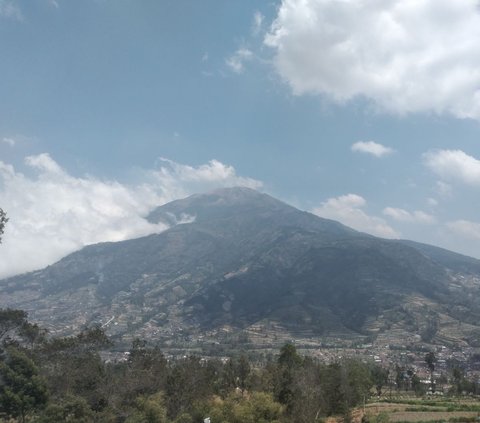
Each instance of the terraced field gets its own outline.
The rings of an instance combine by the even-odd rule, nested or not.
[[[473,422],[480,421],[480,399],[441,399],[437,400],[408,398],[403,398],[366,404],[364,415],[368,421],[375,422],[393,422],[397,423],[404,422],[420,422],[424,423],[451,422]]]

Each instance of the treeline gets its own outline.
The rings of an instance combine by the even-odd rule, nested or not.
[[[211,423],[253,423],[284,422],[313,423],[331,415],[342,415],[349,419],[351,409],[363,403],[376,390],[380,392],[387,378],[386,372],[374,365],[346,359],[328,365],[299,355],[293,345],[285,344],[276,357],[262,364],[252,363],[246,355],[240,355],[227,360],[199,358],[194,356],[167,360],[160,349],[140,340],[134,341],[125,359],[117,362],[105,362],[99,353],[112,347],[112,343],[99,327],[87,329],[73,337],[49,338],[41,328],[28,322],[25,312],[14,310],[0,310],[0,421],[47,423],[73,422],[78,423],[96,422],[129,423],[204,423],[209,417]]]
[[[38,326],[28,323],[25,312],[13,310],[0,310],[0,338],[1,342],[0,369],[0,419],[40,423],[73,422],[114,422],[137,423],[174,422],[178,423],[203,422],[209,417],[212,423],[313,422],[333,414],[348,415],[349,410],[362,402],[369,396],[372,385],[372,368],[358,361],[346,360],[327,365],[299,355],[292,344],[285,345],[277,357],[261,366],[253,365],[245,354],[225,360],[207,359],[192,356],[168,361],[158,348],[148,346],[145,341],[135,340],[125,361],[106,362],[100,358],[100,352],[111,347],[111,342],[100,328],[88,328],[76,336],[50,339]]]

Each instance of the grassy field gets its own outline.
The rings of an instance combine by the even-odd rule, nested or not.
[[[365,409],[365,415],[368,421],[378,423],[423,422],[421,423],[453,422],[457,423],[466,422],[480,422],[480,400],[476,399],[420,399],[412,397],[408,398],[385,400],[366,404]]]

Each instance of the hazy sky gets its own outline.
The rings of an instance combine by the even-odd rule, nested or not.
[[[44,266],[87,244],[136,237],[164,229],[147,223],[143,217],[153,208],[170,200],[221,186],[244,185],[260,189],[305,210],[340,221],[359,230],[388,238],[406,238],[438,245],[480,258],[480,11],[477,0],[278,0],[273,2],[209,0],[0,0],[0,204],[10,218],[0,250],[0,277]]]

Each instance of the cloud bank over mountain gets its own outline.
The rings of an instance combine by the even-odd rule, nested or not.
[[[197,192],[221,187],[241,185],[259,189],[261,183],[253,179],[238,176],[234,168],[215,160],[196,167],[181,164],[165,159],[160,160],[158,169],[139,171],[141,181],[134,185],[128,185],[113,180],[104,180],[90,176],[75,177],[69,173],[47,154],[25,157],[25,172],[20,172],[9,164],[0,162],[0,194],[3,209],[7,211],[10,219],[6,228],[2,246],[2,260],[0,264],[0,278],[46,266],[67,254],[89,244],[108,241],[118,241],[143,236],[164,230],[167,226],[150,224],[144,217],[154,208],[167,202]]]

